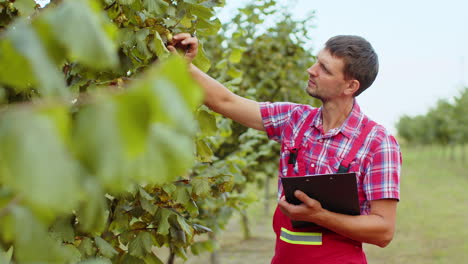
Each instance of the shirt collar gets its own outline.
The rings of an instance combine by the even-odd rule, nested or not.
[[[357,130],[362,122],[364,115],[359,106],[356,100],[354,98],[353,107],[350,113],[342,125],[342,126],[334,130],[330,130],[327,134],[327,136],[334,136],[341,133],[348,138],[351,138]],[[314,118],[313,123],[312,121],[312,126],[315,126],[323,135],[323,127],[322,110],[323,106],[318,109],[317,115]]]

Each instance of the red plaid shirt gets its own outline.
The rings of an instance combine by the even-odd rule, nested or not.
[[[364,143],[349,167],[349,172],[356,172],[357,178],[359,200],[362,214],[368,214],[370,210],[370,205],[369,201],[388,198],[399,199],[399,191],[400,173],[402,160],[399,146],[394,137],[389,134],[382,125],[376,125],[369,134]],[[305,133],[303,146],[307,146],[305,150],[305,158],[307,175],[317,174],[336,173],[341,162],[346,156],[362,128],[361,123],[369,118],[363,114],[355,100],[352,111],[341,127],[333,129],[324,134],[322,122],[322,108],[319,108],[310,128]],[[314,108],[308,105],[288,103],[272,103],[266,102],[260,104],[261,113],[265,129],[269,138],[278,142],[283,145],[280,155],[279,178],[287,175],[289,153],[288,148],[292,148],[294,144],[293,139],[298,136],[284,131],[292,131],[297,134],[303,121]],[[283,192],[280,183],[278,196]],[[292,129],[283,129],[289,125]],[[297,174],[297,163],[294,170]]]

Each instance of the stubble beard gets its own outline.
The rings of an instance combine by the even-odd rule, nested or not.
[[[319,94],[318,93],[317,91],[313,91],[309,90],[309,86],[308,85],[305,89],[305,90],[308,95],[321,101],[324,102],[324,98]]]

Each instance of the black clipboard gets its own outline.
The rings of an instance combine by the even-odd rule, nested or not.
[[[333,212],[350,215],[360,215],[360,209],[358,197],[356,177],[356,173],[339,173],[335,174],[327,174],[313,175],[294,177],[282,177],[281,180],[283,187],[285,198],[289,203],[297,205],[303,203],[295,197],[293,193],[297,190],[300,190],[312,198],[319,201],[323,208]],[[298,228],[316,226],[316,224],[310,222],[296,221],[292,221],[293,228]]]

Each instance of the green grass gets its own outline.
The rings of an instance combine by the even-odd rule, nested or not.
[[[455,162],[448,159],[447,151],[436,148],[403,148],[403,168],[401,182],[401,200],[398,206],[398,212],[396,232],[393,240],[390,245],[383,249],[372,245],[365,245],[365,249],[369,263],[409,263],[413,264],[452,263],[467,263],[468,259],[468,161],[461,161],[461,154],[457,153]],[[261,200],[250,208],[251,220],[251,228],[254,238],[244,241],[239,223],[239,217],[234,217],[227,229],[221,237],[220,264],[250,263],[269,263],[274,251],[274,236],[271,226],[271,218],[274,208],[270,208],[270,215],[264,216],[262,205]],[[209,263],[209,253],[201,256],[191,256],[186,263],[193,264]],[[263,190],[258,190],[258,197],[263,197]]]
[[[466,263],[468,256],[468,165],[466,161],[461,161],[459,156],[454,162],[443,156],[440,149],[426,148],[419,149],[403,149],[404,162],[401,183],[401,200],[398,206],[397,226],[394,241],[386,248],[382,249],[369,245],[365,247],[370,263]]]

